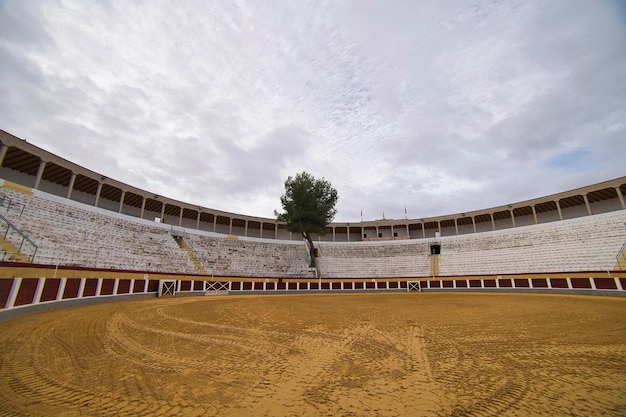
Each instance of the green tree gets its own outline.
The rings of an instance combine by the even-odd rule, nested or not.
[[[315,233],[323,234],[326,226],[332,221],[337,211],[335,207],[338,199],[338,193],[327,180],[315,178],[306,172],[302,172],[294,177],[289,176],[285,182],[285,192],[280,198],[284,213],[274,212],[278,220],[286,223],[286,229],[293,233],[301,233],[303,237],[308,242],[311,260],[310,266],[315,266],[315,249],[310,234]]]

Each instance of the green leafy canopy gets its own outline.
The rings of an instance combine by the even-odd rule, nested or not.
[[[335,206],[338,200],[338,193],[325,178],[317,179],[307,172],[303,172],[293,177],[289,176],[285,182],[285,192],[280,198],[284,211],[283,213],[274,212],[278,220],[286,223],[287,231],[299,233],[323,233],[325,226],[331,222],[337,212]]]

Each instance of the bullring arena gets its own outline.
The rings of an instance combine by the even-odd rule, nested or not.
[[[326,234],[314,236],[320,252],[315,268],[309,268],[305,243],[275,220],[222,212],[177,201],[112,180],[0,131],[0,222],[3,228],[0,274],[0,416],[558,416],[626,416],[626,227],[626,177],[545,197],[482,210],[430,218],[329,224]]]

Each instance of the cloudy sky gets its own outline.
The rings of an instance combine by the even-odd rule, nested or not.
[[[352,221],[390,218],[417,218],[468,211],[525,200],[626,175],[626,3],[621,0],[482,1],[262,0],[124,0],[0,0],[0,128],[58,155],[107,176],[168,197],[211,208],[272,218],[287,177],[303,171],[328,179],[339,192],[337,221]]]

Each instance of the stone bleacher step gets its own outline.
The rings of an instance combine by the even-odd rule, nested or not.
[[[175,239],[179,246],[188,253],[190,258],[200,274],[207,275],[207,271],[204,268],[192,249],[186,241],[182,236],[177,239]]]
[[[30,257],[19,252],[18,248],[12,243],[0,236],[0,246],[4,252],[9,254],[8,260],[21,262],[30,263]]]

